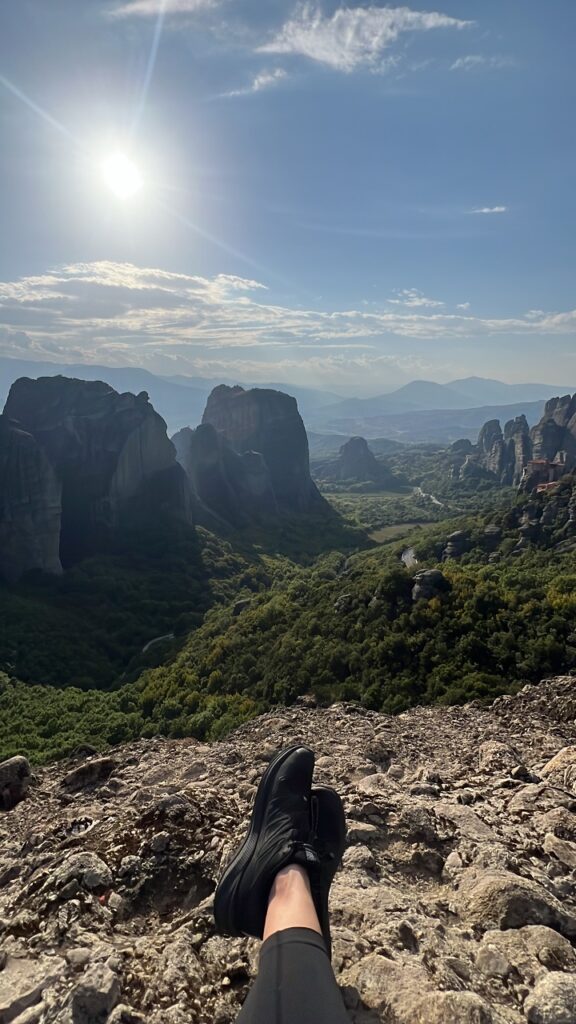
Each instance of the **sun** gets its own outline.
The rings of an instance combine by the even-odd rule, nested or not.
[[[118,152],[102,161],[101,168],[104,181],[118,199],[128,199],[135,195],[142,187],[144,182],[142,174],[136,164],[123,153]]]

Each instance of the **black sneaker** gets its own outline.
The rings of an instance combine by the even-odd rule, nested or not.
[[[331,956],[331,940],[328,905],[329,893],[333,879],[342,859],[346,844],[346,823],[342,800],[333,788],[320,786],[312,789],[312,825],[314,832],[314,847],[318,855],[319,864],[310,868],[309,873],[313,898],[329,957]]]
[[[296,863],[305,867],[318,864],[318,857],[312,842],[310,793],[314,763],[314,752],[303,746],[294,746],[279,753],[268,766],[260,782],[255,800],[247,836],[222,875],[215,892],[214,913],[217,929],[226,934],[262,937],[270,890],[277,873],[289,864]]]

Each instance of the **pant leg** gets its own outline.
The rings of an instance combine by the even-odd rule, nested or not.
[[[261,950],[258,974],[237,1019],[236,1024],[350,1024],[322,937],[314,931],[304,928],[293,928],[277,932],[264,942]]]

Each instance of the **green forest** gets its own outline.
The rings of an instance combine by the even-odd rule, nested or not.
[[[0,651],[0,758],[24,752],[36,763],[68,755],[82,741],[101,749],[140,736],[217,738],[261,711],[309,693],[321,704],[347,699],[394,715],[416,704],[486,700],[552,674],[576,670],[576,555],[570,537],[551,522],[534,541],[518,552],[518,537],[526,500],[510,492],[495,492],[493,501],[479,496],[475,515],[448,501],[442,507],[408,496],[404,510],[397,507],[398,495],[334,496],[335,516],[327,526],[303,518],[269,532],[245,532],[223,538],[201,528],[126,538],[115,552],[85,561],[56,581],[39,575],[0,592],[3,627]],[[427,600],[413,601],[414,574],[440,566],[447,582],[444,592]],[[458,529],[467,535],[466,549],[459,559],[441,561],[449,534]],[[404,548],[413,546],[419,563],[408,570],[400,559]],[[486,541],[486,527],[499,527],[497,551]],[[393,526],[376,544],[373,536]]]

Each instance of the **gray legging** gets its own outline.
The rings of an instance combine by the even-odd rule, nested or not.
[[[304,928],[292,928],[275,933],[262,944],[258,974],[237,1019],[237,1024],[350,1024],[322,937],[314,931]]]

